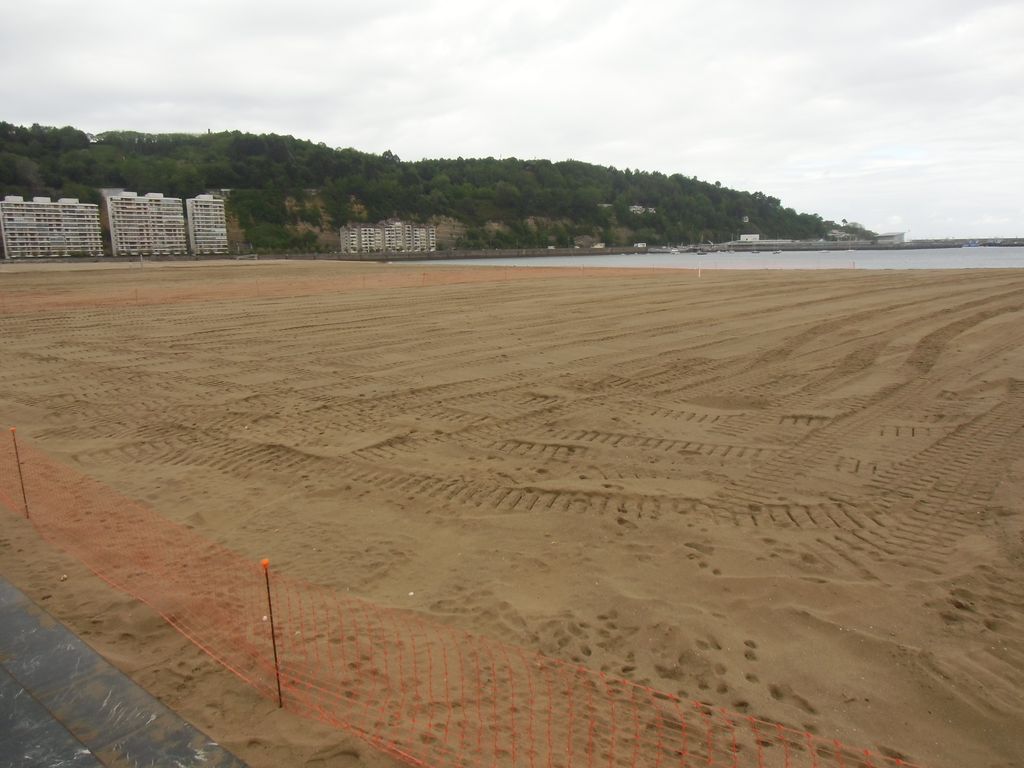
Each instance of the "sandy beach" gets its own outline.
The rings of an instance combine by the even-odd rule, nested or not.
[[[0,420],[31,445],[228,548],[310,582],[677,694],[936,768],[1013,768],[1024,761],[1024,272],[1014,270],[747,272],[668,270],[563,272],[311,262],[88,266],[0,264]],[[387,766],[393,761],[346,734],[276,709],[138,602],[108,586],[14,515],[1,510],[0,572],[162,700],[254,766]]]

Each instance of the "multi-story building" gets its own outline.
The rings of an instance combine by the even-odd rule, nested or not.
[[[348,226],[340,228],[340,250],[344,253],[355,253],[360,251],[360,233],[358,227],[349,227]]]
[[[431,252],[436,250],[436,245],[437,239],[435,226],[417,227],[412,230],[412,240],[410,250],[419,252],[422,251]]]
[[[48,197],[35,197],[29,202],[18,196],[8,195],[0,203],[0,237],[5,257],[10,258],[49,256],[102,255],[102,244],[98,205],[83,203],[73,198],[62,198],[55,202]]]
[[[360,224],[349,227],[342,228],[342,247],[345,252],[379,252],[385,250],[385,233],[383,228],[379,226]]]
[[[340,232],[341,248],[342,253],[362,253],[386,251],[391,252],[416,251],[431,251],[436,249],[436,228],[432,226],[421,226],[395,220],[381,223],[376,225],[360,224],[342,227]]]
[[[394,252],[410,250],[409,245],[411,244],[413,227],[411,224],[404,223],[400,221],[389,221],[382,224],[384,244],[384,250]]]
[[[346,253],[357,253],[378,252],[386,250],[385,241],[385,230],[381,226],[362,224],[357,224],[350,226],[342,227],[340,231],[341,252]]]
[[[384,236],[383,229],[372,225],[356,224],[351,226],[341,227],[340,236],[341,252],[346,253],[360,253],[382,251],[384,247]]]
[[[166,198],[160,193],[151,193],[141,196],[134,192],[121,191],[107,197],[113,252],[114,256],[135,255],[180,254],[187,252],[185,219],[181,198]]]
[[[228,250],[227,234],[224,201],[209,194],[202,194],[186,201],[189,243],[193,254],[204,255],[226,254]]]

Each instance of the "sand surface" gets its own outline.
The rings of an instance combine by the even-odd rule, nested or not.
[[[893,272],[688,272],[540,277],[533,272],[471,284],[374,285],[373,275],[421,274],[421,268],[387,265],[261,262],[128,268],[0,266],[0,422],[16,424],[23,440],[233,549],[302,578],[670,691],[939,768],[1020,766],[1024,760],[1024,275],[1019,271]],[[275,709],[135,601],[109,588],[11,514],[1,513],[0,571],[160,698],[255,766],[386,766],[392,762],[346,735]],[[69,308],[44,308],[57,295]]]

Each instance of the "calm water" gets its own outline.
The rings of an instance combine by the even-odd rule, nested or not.
[[[613,254],[594,256],[558,256],[531,258],[505,258],[407,262],[425,264],[451,264],[517,266],[651,267],[693,269],[699,266],[708,269],[955,269],[982,268],[1024,268],[1024,247],[976,247],[962,248],[895,251],[786,252],[775,254],[770,252],[752,253],[709,253],[701,255],[687,253]]]

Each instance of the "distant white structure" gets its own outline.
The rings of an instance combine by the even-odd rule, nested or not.
[[[209,194],[202,194],[186,200],[187,220],[189,243],[192,253],[198,255],[206,255],[227,254],[228,244],[224,200]]]
[[[396,220],[391,220],[374,225],[366,224],[357,224],[340,228],[341,252],[346,253],[393,252],[426,252],[436,250],[436,227],[417,225]]]
[[[432,226],[427,227],[413,227],[411,234],[411,243],[410,250],[417,252],[431,252],[436,250],[436,229]]]
[[[760,240],[760,234],[740,234],[740,242],[755,242]]]
[[[341,251],[345,253],[358,253],[379,252],[384,250],[384,232],[382,227],[371,225],[356,224],[348,227],[342,227],[340,231]]]
[[[400,221],[391,221],[383,224],[383,242],[385,251],[395,252],[409,250],[413,250],[406,246],[411,244],[413,228],[411,224],[404,223]]]
[[[136,192],[122,191],[107,196],[107,206],[110,224],[113,256],[180,254],[187,252],[185,218],[181,198],[166,198],[160,193],[149,193],[141,197]]]
[[[0,240],[7,258],[19,258],[49,256],[102,255],[102,244],[98,205],[83,203],[74,198],[62,198],[55,202],[48,197],[35,197],[29,202],[20,196],[8,195],[0,203]]]
[[[905,241],[906,232],[894,232],[890,233],[885,233],[878,235],[875,241],[878,244],[890,244],[888,245],[903,244]]]

